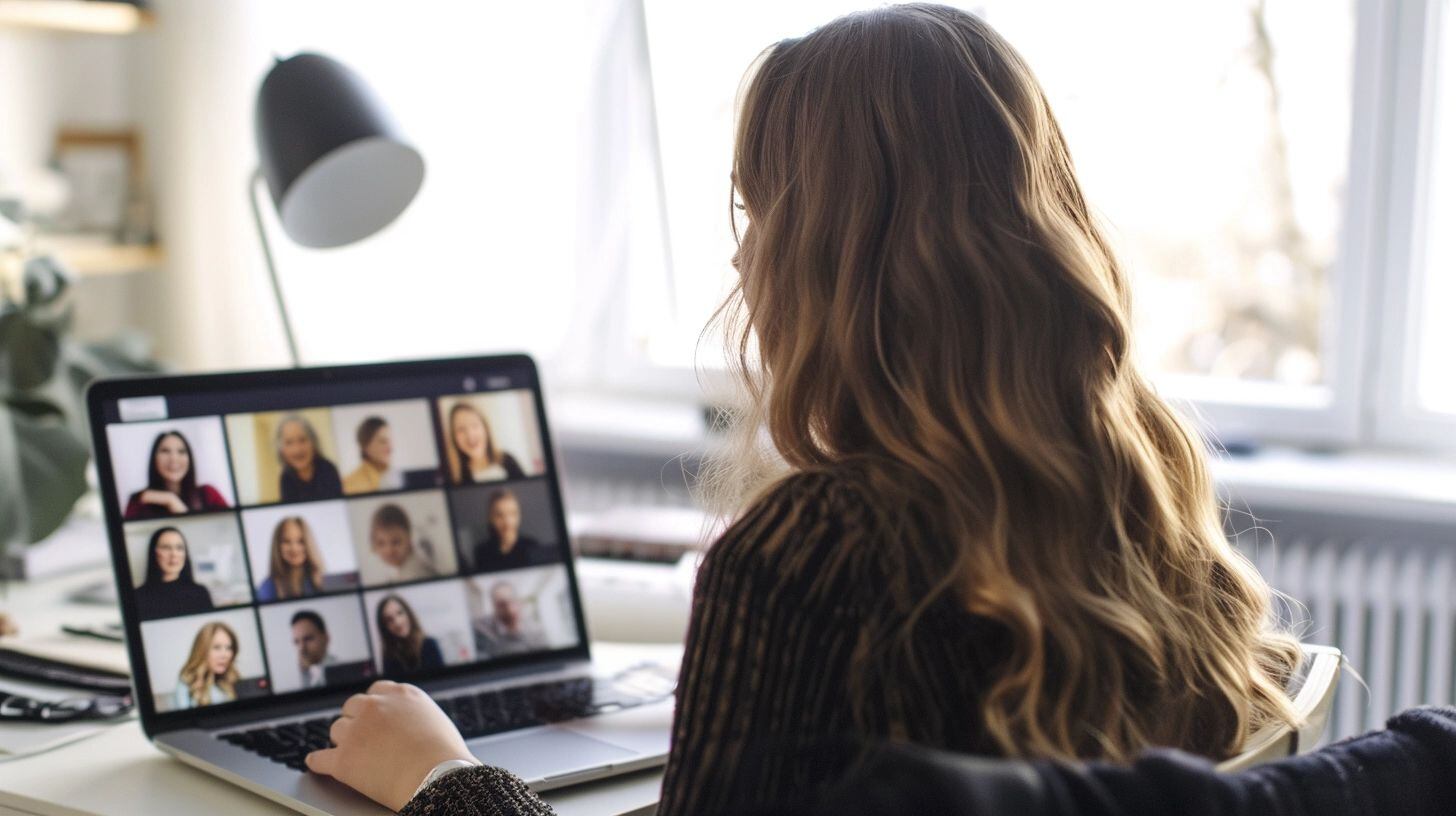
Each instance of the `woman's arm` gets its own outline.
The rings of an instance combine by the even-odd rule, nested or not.
[[[199,488],[199,493],[204,510],[214,510],[229,509],[230,505],[218,490],[211,485],[205,484]]]
[[[1170,749],[1147,750],[1132,764],[1002,760],[936,751],[905,744],[882,744],[871,749],[853,773],[829,790],[815,795],[788,797],[753,816],[887,816],[904,813],[934,813],[946,815],[1011,814],[1018,816],[1064,816],[1068,814],[1119,814],[1125,816],[1351,816],[1389,813],[1404,816],[1443,816],[1456,812],[1456,708],[1420,708],[1401,713],[1389,721],[1387,729],[1348,739],[1309,754],[1286,758],[1237,773],[1219,773],[1207,759]]]
[[[773,802],[801,790],[798,776],[765,759],[747,743],[779,739],[788,756],[795,740],[811,741],[830,726],[823,707],[822,683],[843,681],[834,667],[846,665],[854,642],[856,602],[879,586],[863,566],[876,555],[871,539],[874,529],[863,501],[826,476],[799,476],[786,482],[746,514],[712,549],[700,572],[677,701],[672,749],[664,785],[660,815],[730,813],[750,801]],[[460,736],[437,706],[417,689],[403,697],[396,690],[414,688],[380,681],[366,694],[351,698],[330,736],[338,747],[309,755],[309,768],[335,777],[391,808],[400,807],[429,769],[442,760],[470,755],[450,753]],[[500,769],[478,768],[453,772],[410,801],[401,812],[410,816],[474,816],[478,814],[547,814],[551,809]],[[422,767],[399,768],[386,757],[437,757]],[[383,695],[389,699],[356,704],[355,700]]]
[[[883,548],[878,528],[859,490],[840,477],[804,473],[785,481],[752,508],[711,547],[699,571],[678,690],[671,751],[658,816],[732,813],[826,782],[828,770],[797,762],[800,747],[849,727],[841,689],[863,622],[864,611],[884,586],[873,566]]]
[[[435,766],[450,759],[474,760],[457,729],[428,695],[417,687],[379,680],[365,693],[348,698],[329,735],[336,747],[313,752],[305,760],[311,771],[331,776],[369,796],[372,800],[408,816],[545,816],[553,810],[525,786],[520,779],[498,768],[484,766],[457,771],[441,778],[415,797],[415,789]]]

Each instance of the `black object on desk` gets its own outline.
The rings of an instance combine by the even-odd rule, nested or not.
[[[129,714],[135,705],[130,695],[111,695],[107,694],[70,698],[58,701],[38,700],[21,695],[16,695],[0,692],[0,724],[9,721],[60,724],[83,720],[100,720],[111,719]]]
[[[8,677],[19,680],[65,686],[111,695],[130,695],[131,683],[128,676],[102,670],[89,668],[40,657],[9,649],[0,648],[0,678]]]
[[[118,624],[106,624],[97,627],[63,624],[60,629],[64,633],[81,637],[88,637],[116,643],[125,643],[124,629]]]

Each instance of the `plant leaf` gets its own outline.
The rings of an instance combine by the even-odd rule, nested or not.
[[[6,426],[0,435],[7,438],[0,446],[0,460],[5,460],[4,483],[0,489],[7,497],[17,495],[24,504],[25,516],[20,536],[29,542],[38,541],[57,529],[66,519],[77,501],[86,491],[85,467],[89,459],[88,444],[73,434],[60,413],[17,411],[6,405],[2,418]],[[0,521],[0,530],[7,526]]]
[[[41,386],[53,376],[60,357],[60,335],[54,331],[49,331],[27,319],[23,312],[13,315],[7,315],[7,323],[2,340],[8,357],[10,384],[16,391],[27,391]]]
[[[58,303],[70,288],[73,275],[53,256],[46,255],[31,258],[25,262],[23,270],[23,285],[26,305],[33,307],[39,307]]]

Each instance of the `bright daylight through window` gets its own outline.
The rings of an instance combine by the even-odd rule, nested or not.
[[[1430,141],[1431,149],[1425,224],[1426,243],[1423,268],[1415,271],[1419,277],[1419,372],[1416,387],[1419,406],[1428,411],[1456,414],[1456,378],[1453,374],[1452,352],[1456,350],[1456,323],[1441,313],[1456,303],[1456,233],[1450,226],[1456,222],[1456,55],[1449,52],[1456,44],[1456,4],[1446,2],[1441,30],[1438,36],[1437,67],[1434,82],[1434,121]]]
[[[1338,251],[1349,154],[1355,3],[1318,0],[1263,0],[1191,4],[1125,0],[1096,4],[1067,1],[988,0],[964,5],[983,15],[1020,50],[1044,85],[1066,134],[1086,191],[1133,281],[1140,356],[1161,377],[1316,386],[1329,383],[1328,305],[1339,274]],[[763,46],[867,3],[842,0],[786,4],[759,0],[710,10],[657,0],[645,0],[676,298],[675,322],[663,321],[659,311],[634,326],[633,342],[655,365],[691,367],[698,330],[730,286],[729,178],[734,90]],[[718,338],[708,338],[697,355],[700,365],[717,361]],[[689,29],[713,36],[686,36]]]

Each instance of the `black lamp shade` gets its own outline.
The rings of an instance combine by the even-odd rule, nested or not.
[[[424,173],[423,157],[404,139],[378,99],[357,74],[339,62],[319,54],[305,53],[277,62],[262,83],[257,100],[255,124],[261,171],[285,231],[294,242],[307,247],[336,247],[364,239],[388,225],[409,205],[421,186]]]

